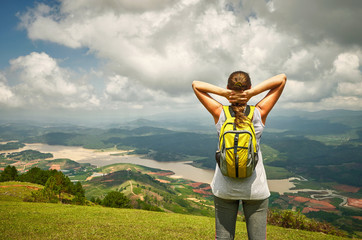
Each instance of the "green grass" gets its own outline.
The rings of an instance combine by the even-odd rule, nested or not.
[[[265,165],[265,169],[268,179],[284,179],[289,178],[295,176],[294,174],[290,172],[286,169],[281,167],[277,167]]]
[[[0,239],[24,239],[24,235],[28,239],[138,239],[214,239],[214,219],[207,217],[146,211],[130,209],[115,209],[111,208],[69,205],[55,204],[0,201]],[[268,239],[277,240],[294,239],[292,240],[332,239],[347,239],[324,234],[291,229],[286,229],[273,226],[268,226]],[[237,226],[236,239],[247,239],[245,223],[238,221]]]
[[[266,164],[270,163],[274,161],[286,161],[287,159],[285,155],[281,153],[277,150],[267,145],[263,144],[261,144],[261,150],[263,154],[263,162]]]
[[[24,182],[8,181],[10,182],[0,182],[0,201],[14,201],[19,202],[23,201],[24,198],[30,196],[32,191],[36,191],[36,189],[32,189],[27,187],[43,188],[44,186],[36,184]],[[17,186],[17,185],[21,185],[22,186]]]

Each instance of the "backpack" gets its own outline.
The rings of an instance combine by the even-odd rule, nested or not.
[[[244,115],[247,117],[242,127],[238,127],[234,122],[235,118],[235,114],[233,111],[231,106],[223,106],[224,113],[226,119],[221,128],[219,138],[219,151],[216,152],[216,160],[223,175],[234,178],[246,178],[251,176],[255,168],[258,161],[258,145],[257,145],[254,127],[252,120],[255,107],[247,105]]]

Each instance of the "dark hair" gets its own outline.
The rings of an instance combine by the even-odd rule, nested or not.
[[[228,89],[232,90],[243,91],[249,89],[251,86],[251,81],[248,73],[241,71],[237,71],[232,73],[231,73],[228,79],[228,86],[227,84]],[[235,114],[235,124],[240,127],[247,119],[247,118],[244,114],[245,109],[246,105],[232,104],[232,108]]]

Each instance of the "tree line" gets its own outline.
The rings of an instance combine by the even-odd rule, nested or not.
[[[71,204],[75,204],[84,205],[86,202],[85,196],[85,192],[80,182],[72,183],[69,178],[70,177],[64,175],[61,171],[53,170],[43,170],[37,167],[32,168],[25,173],[19,174],[15,166],[8,165],[0,175],[0,182],[13,181],[28,182],[37,184],[45,186],[43,187],[45,188],[32,192],[31,196],[27,197],[24,201],[39,202],[52,202],[54,203],[59,202]]]
[[[37,167],[32,168],[25,173],[19,174],[15,166],[8,165],[0,174],[0,182],[13,181],[28,182],[43,185],[45,188],[32,192],[31,196],[26,197],[23,201],[36,202],[45,202],[56,203],[60,202],[70,204],[86,205],[85,191],[80,182],[72,183],[67,175],[66,177],[62,172],[55,170],[43,170]],[[91,198],[92,202],[106,207],[121,208],[131,208],[130,199],[120,192],[112,191],[107,194],[103,200]]]

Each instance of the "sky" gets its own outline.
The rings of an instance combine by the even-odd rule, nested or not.
[[[232,71],[243,70],[250,74],[253,86],[279,73],[286,73],[288,80],[284,92],[276,107],[279,111],[300,110],[314,111],[343,109],[362,111],[362,27],[362,0],[304,0],[255,0],[251,1],[241,0],[94,0],[2,0],[0,7],[0,118],[18,117],[24,120],[49,117],[60,119],[91,119],[95,121],[171,116],[180,117],[195,116],[206,112],[193,94],[191,86],[193,80],[205,81],[222,87],[226,86],[227,78]],[[256,103],[263,95],[253,98],[251,103]],[[227,103],[224,99],[216,98],[223,103]]]

